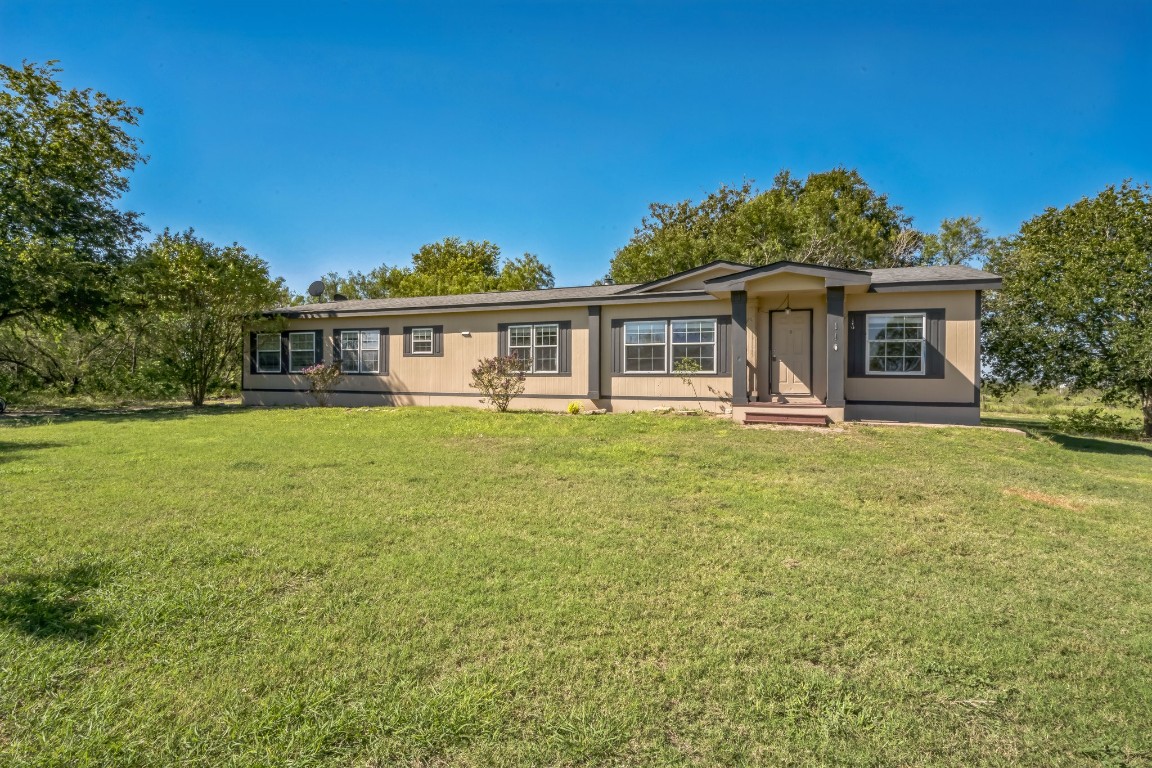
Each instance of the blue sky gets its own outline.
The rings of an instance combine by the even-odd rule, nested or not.
[[[216,242],[238,241],[263,257],[298,290],[322,272],[404,262],[421,244],[449,236],[495,241],[510,257],[530,250],[552,265],[559,285],[585,284],[604,274],[614,250],[626,242],[651,202],[696,198],[724,183],[751,177],[766,186],[781,167],[802,174],[841,165],[855,168],[929,230],[944,216],[979,215],[994,234],[1007,234],[1047,206],[1062,206],[1127,177],[1152,182],[1152,3],[611,3],[158,3],[0,2],[0,61],[60,59],[67,85],[96,87],[145,109],[139,133],[151,161],[135,173],[126,205],[143,212],[151,229],[193,227]]]

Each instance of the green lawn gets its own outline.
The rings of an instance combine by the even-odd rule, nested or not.
[[[713,418],[653,415],[580,417],[438,409],[246,409],[222,407],[0,423],[0,729],[0,765],[685,765],[1151,765],[1152,749],[1152,445],[1057,436],[1039,440],[995,430],[852,427],[839,431],[743,429]]]

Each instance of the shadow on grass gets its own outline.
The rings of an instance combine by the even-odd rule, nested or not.
[[[13,460],[20,457],[21,454],[31,451],[55,448],[65,447],[65,444],[53,442],[6,442],[0,441],[0,463]]]
[[[1147,458],[1152,458],[1152,444],[1129,441],[1093,438],[1067,435],[1055,432],[1048,432],[1047,436],[1054,442],[1069,450],[1121,455],[1141,456]]]
[[[120,422],[125,421],[158,421],[177,420],[195,417],[232,415],[244,411],[243,405],[230,404],[209,404],[197,408],[189,405],[140,406],[122,407],[66,407],[29,411],[9,411],[0,418],[0,425],[27,426],[82,421]]]
[[[111,621],[108,616],[92,611],[84,594],[98,586],[103,570],[99,565],[85,564],[50,574],[24,573],[0,575],[0,624],[6,625],[32,637],[85,641],[94,639]]]
[[[1081,452],[1089,452],[1114,455],[1141,456],[1152,459],[1152,443],[1130,440],[1076,436],[1053,431],[1048,428],[1046,421],[1037,417],[1027,418],[1016,418],[1012,415],[982,415],[981,423],[988,426],[1009,427],[1021,430],[1031,438],[1041,438],[1048,439],[1066,449]]]

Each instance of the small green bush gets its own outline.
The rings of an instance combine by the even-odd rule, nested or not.
[[[581,404],[577,401],[573,401],[568,404],[567,409],[568,413],[574,415],[578,415],[581,411]]]
[[[1073,409],[1064,413],[1051,416],[1048,421],[1048,427],[1054,431],[1071,434],[1131,438],[1140,435],[1140,425],[1126,419],[1119,414],[1106,412],[1103,408],[1093,407],[1084,409]]]

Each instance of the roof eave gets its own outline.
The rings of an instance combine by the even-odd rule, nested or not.
[[[752,268],[748,265],[726,260],[714,260],[714,261],[655,280],[628,288],[620,292],[620,295],[632,295],[649,291],[655,288],[680,280],[707,269],[721,267],[732,267],[738,270],[746,270]]]
[[[350,309],[308,310],[306,304],[300,307],[278,308],[264,314],[271,316],[280,316],[293,318],[306,317],[335,317],[359,315],[423,314],[462,312],[489,311],[546,306],[591,306],[618,301],[670,302],[674,301],[715,298],[706,291],[679,291],[644,295],[627,293],[615,294],[592,298],[560,298],[486,304],[468,304]]]
[[[884,283],[873,283],[869,288],[869,292],[880,293],[913,292],[918,291],[960,291],[983,290],[998,290],[1002,288],[1002,280],[998,278],[982,279],[908,281]]]

